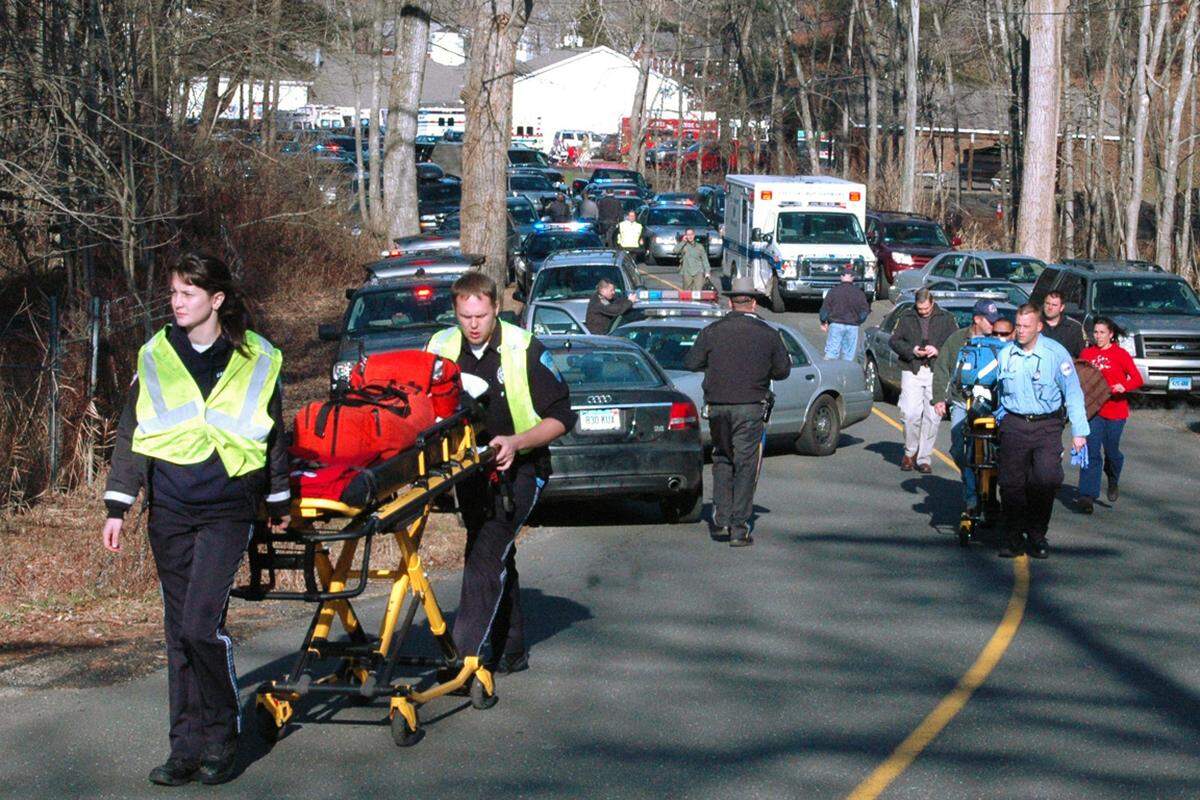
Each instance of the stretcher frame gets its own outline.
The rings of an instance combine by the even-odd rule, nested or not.
[[[974,397],[967,397],[967,426],[964,432],[964,449],[967,460],[966,468],[974,472],[979,503],[975,509],[964,509],[959,523],[958,535],[960,546],[967,547],[974,538],[979,527],[994,525],[999,512],[997,451],[999,446],[998,425],[992,414],[973,416]]]
[[[284,533],[257,532],[250,546],[250,584],[235,588],[233,595],[249,600],[277,599],[318,603],[293,665],[286,677],[266,681],[256,690],[255,722],[264,740],[273,745],[295,713],[295,702],[308,695],[345,697],[363,705],[387,697],[392,737],[398,746],[411,746],[423,737],[417,708],[438,697],[467,690],[474,708],[489,708],[497,701],[493,676],[476,655],[462,657],[454,643],[418,552],[433,503],[463,480],[491,464],[495,453],[489,448],[478,448],[470,411],[463,410],[421,433],[412,447],[370,470],[377,500],[363,509],[321,498],[294,498],[291,525]],[[350,600],[362,594],[372,580],[392,584],[377,636],[368,635]],[[417,610],[423,610],[426,623],[441,653],[436,657],[401,654],[402,643],[414,626]],[[373,568],[370,559],[373,537],[392,534],[399,548],[399,562],[391,568]],[[422,690],[393,676],[397,666],[437,667],[434,684]],[[305,580],[304,592],[276,590],[276,571],[301,570]],[[342,662],[333,673],[315,677],[310,670],[315,662],[337,658]],[[330,641],[337,623],[347,636],[346,641]],[[361,566],[352,566],[361,545]],[[329,546],[341,543],[335,558]],[[328,526],[349,519],[339,530]]]

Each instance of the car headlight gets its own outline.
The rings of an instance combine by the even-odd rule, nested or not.
[[[913,257],[909,254],[901,252],[892,252],[892,258],[893,262],[900,265],[908,266],[912,266],[914,263]]]
[[[1130,335],[1125,335],[1118,338],[1118,345],[1132,356],[1137,357],[1136,341],[1134,336]]]
[[[350,360],[340,361],[334,363],[331,373],[331,382],[335,384],[344,383],[348,382],[353,366],[355,362]]]
[[[710,246],[715,247],[723,247],[723,238],[719,236],[714,236],[709,239]]]
[[[654,240],[657,244],[664,245],[674,245],[677,241],[674,236],[656,236]]]

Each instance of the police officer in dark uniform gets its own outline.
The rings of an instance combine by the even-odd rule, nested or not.
[[[731,313],[703,329],[685,358],[685,367],[692,371],[705,371],[703,387],[713,445],[713,523],[720,532],[714,538],[729,541],[732,547],[752,545],[750,522],[766,417],[769,412],[770,380],[783,380],[790,374],[791,362],[779,333],[756,315],[759,294],[749,277],[734,279],[728,295],[731,303]]]
[[[999,420],[998,477],[1005,527],[999,550],[1000,557],[1015,557],[1023,548],[1022,537],[1028,537],[1028,553],[1035,558],[1048,557],[1046,537],[1056,492],[1065,477],[1062,466],[1064,417],[1070,420],[1074,449],[1084,448],[1089,430],[1082,390],[1071,356],[1062,346],[1042,333],[1043,322],[1038,307],[1027,304],[1018,308],[1015,324],[1015,341],[1002,350],[999,357],[999,400],[1003,413]]]
[[[476,476],[458,485],[457,496],[467,530],[467,540],[460,602],[452,633],[461,656],[482,656],[487,667],[498,673],[517,672],[528,667],[519,597],[519,582],[515,559],[515,537],[534,507],[549,474],[549,443],[575,426],[568,390],[548,352],[528,331],[498,320],[497,287],[493,280],[482,273],[470,272],[457,279],[452,287],[458,326],[435,333],[426,349],[456,362],[465,375],[472,375],[487,381],[484,428],[479,441],[496,449],[495,473]]]

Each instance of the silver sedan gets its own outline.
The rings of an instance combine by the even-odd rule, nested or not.
[[[807,342],[800,332],[788,326],[767,322],[779,332],[791,359],[792,369],[788,379],[774,382],[775,406],[768,425],[768,437],[789,439],[798,451],[805,454],[824,456],[835,452],[843,429],[866,418],[872,409],[872,397],[859,364],[845,361],[825,361]],[[702,329],[715,320],[704,317],[649,319],[620,326],[612,334],[630,339],[647,351],[667,373],[677,388],[687,394],[699,408],[703,408],[702,373],[687,371],[683,365],[684,357]],[[702,420],[701,435],[706,446],[711,443],[707,420]]]

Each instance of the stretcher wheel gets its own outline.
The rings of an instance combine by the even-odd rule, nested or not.
[[[471,682],[469,694],[472,707],[476,709],[483,710],[493,707],[498,701],[498,696],[494,693],[489,695],[481,682],[476,679]]]
[[[958,527],[958,538],[960,546],[964,547],[968,547],[970,542],[973,526],[973,521],[968,518],[962,518]]]
[[[418,743],[424,737],[424,730],[420,725],[418,721],[416,730],[410,729],[402,713],[393,713],[390,722],[391,732],[394,743],[400,747],[410,747]]]
[[[254,712],[255,723],[258,733],[261,738],[268,746],[272,746],[278,741],[281,731],[279,727],[276,723],[274,714],[264,706],[257,705]]]

